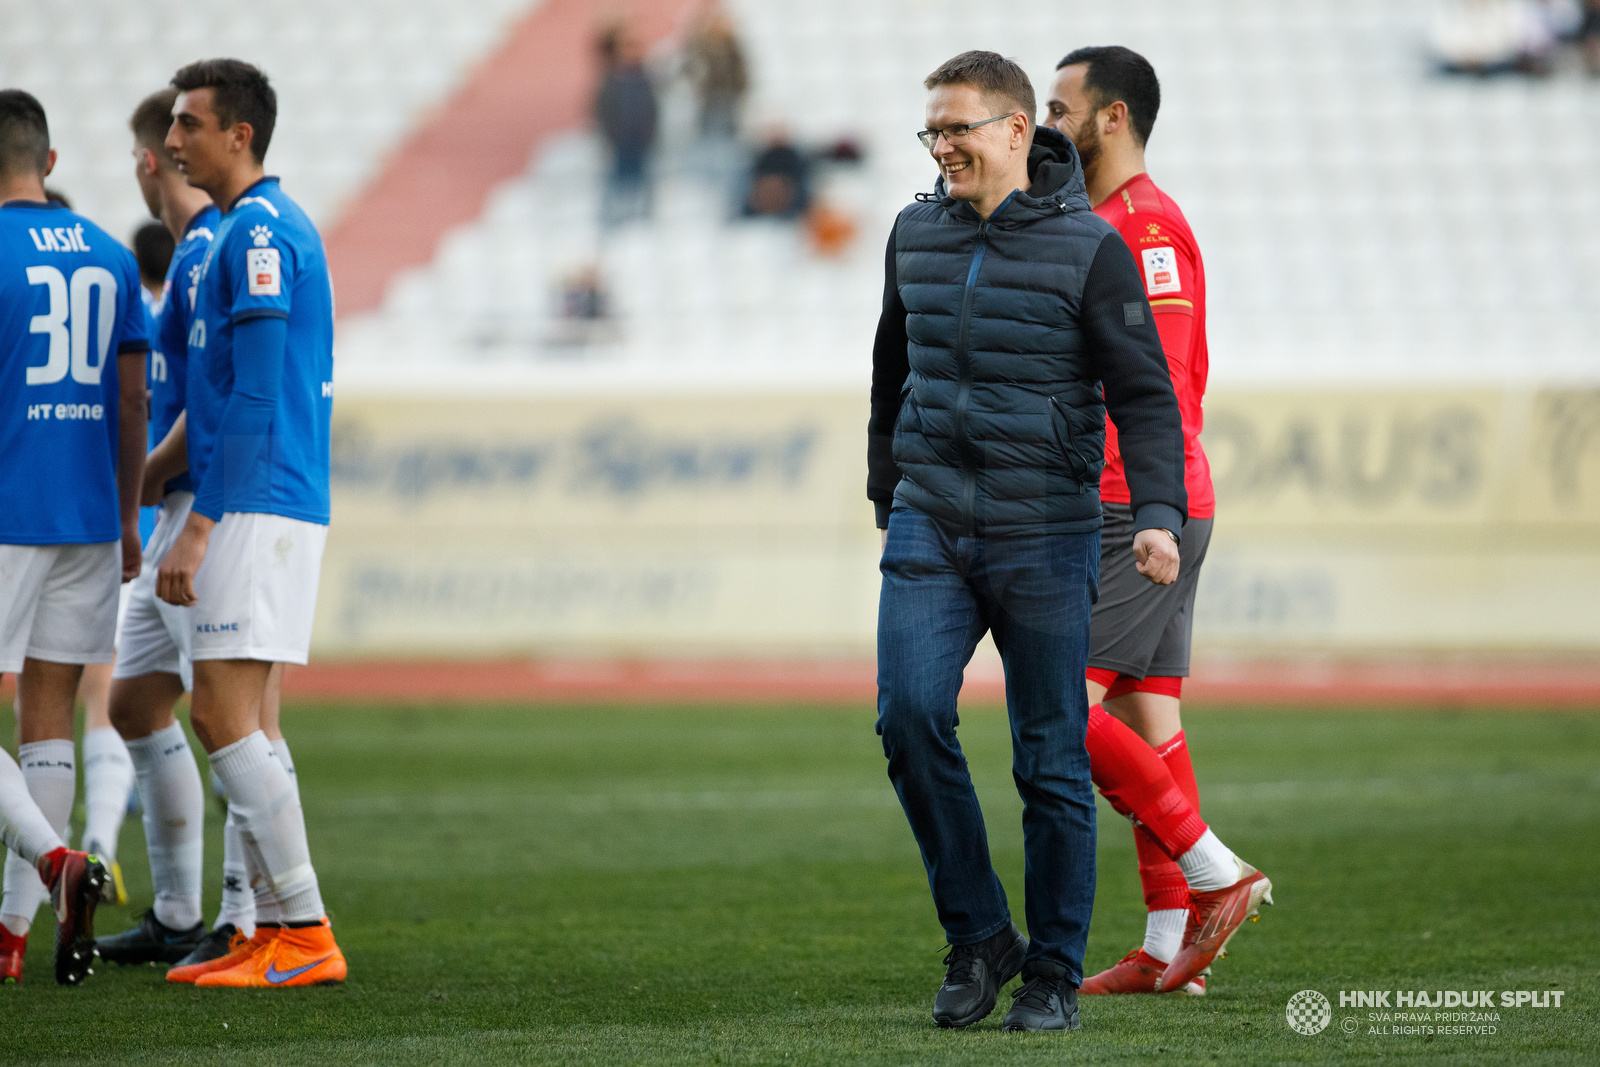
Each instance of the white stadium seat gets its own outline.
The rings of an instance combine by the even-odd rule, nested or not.
[[[755,78],[746,114],[753,136],[777,119],[809,143],[849,133],[868,149],[863,169],[819,180],[820,195],[854,214],[860,235],[843,258],[818,259],[790,226],[729,220],[729,197],[706,187],[690,128],[694,106],[680,89],[664,93],[665,137],[653,221],[604,235],[598,224],[603,152],[582,130],[555,137],[521,177],[495,191],[481,217],[444,239],[432,264],[397,275],[382,307],[341,330],[341,374],[357,381],[408,366],[415,382],[457,367],[532,366],[621,386],[658,378],[755,383],[865,382],[881,286],[882,243],[897,209],[933,182],[933,167],[911,136],[921,121],[921,77],[963,47],[992,47],[1018,57],[1044,92],[1058,56],[1081,44],[1125,43],[1147,53],[1163,78],[1165,104],[1149,149],[1152,173],[1183,204],[1207,257],[1213,373],[1219,381],[1517,380],[1596,375],[1600,305],[1600,88],[1565,73],[1545,82],[1441,80],[1428,72],[1423,42],[1428,7],[1375,0],[1229,0],[1200,9],[1181,0],[1054,4],[1030,9],[939,0],[821,0],[803,5],[731,0]],[[62,162],[53,183],[115,232],[128,232],[144,215],[127,173],[126,116],[139,97],[200,54],[256,57],[278,83],[283,115],[269,167],[325,226],[361,189],[418,119],[450,92],[535,0],[272,1],[241,7],[154,0],[76,0],[69,18],[34,0],[0,0],[0,82],[30,88],[47,104]],[[620,327],[577,352],[558,328],[556,291],[561,279],[588,263],[600,264]],[[62,48],[97,61],[59,63]]]

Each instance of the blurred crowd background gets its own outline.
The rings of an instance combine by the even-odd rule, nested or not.
[[[1596,241],[1600,155],[1600,0],[1348,0],[999,4],[976,8],[943,0],[822,0],[798,7],[759,0],[643,0],[634,6],[523,0],[182,3],[172,0],[1,0],[0,80],[32,89],[47,105],[63,158],[53,184],[106,226],[130,234],[141,212],[126,171],[126,112],[193,55],[223,53],[256,59],[278,83],[284,110],[270,163],[333,234],[388,169],[410,166],[417,137],[532,20],[574,27],[516,71],[537,93],[505,97],[504,114],[471,116],[527,152],[519,166],[478,193],[472,152],[462,151],[383,224],[430,234],[424,262],[362,263],[379,276],[378,298],[345,301],[344,372],[435,377],[442,366],[503,361],[669,366],[689,376],[852,380],[860,375],[876,301],[878,253],[895,210],[933,182],[933,167],[912,136],[921,119],[921,76],[949,54],[979,43],[1018,57],[1043,89],[1058,56],[1085,42],[1121,41],[1150,55],[1163,79],[1165,101],[1150,148],[1150,165],[1187,211],[1207,254],[1216,373],[1222,381],[1587,376],[1600,273]],[[428,216],[463,198],[473,210],[434,233]],[[582,107],[543,110],[539,95],[575,94]]]
[[[885,240],[895,213],[937,176],[920,144],[924,75],[955,52],[982,46],[1018,58],[1043,94],[1059,57],[1080,45],[1123,43],[1149,56],[1163,81],[1163,105],[1147,152],[1152,175],[1184,207],[1207,260],[1213,391],[1211,446],[1223,489],[1210,602],[1227,608],[1196,639],[1348,647],[1525,645],[1599,648],[1600,530],[1600,0],[1131,0],[1125,3],[922,0],[618,0],[254,0],[0,0],[0,83],[32,90],[46,106],[61,159],[50,185],[130,242],[145,213],[133,182],[127,119],[139,99],[197,56],[234,55],[259,63],[279,87],[281,115],[267,166],[312,213],[328,239],[341,315],[336,369],[345,451],[319,643],[360,653],[405,645],[371,636],[378,621],[471,614],[469,590],[495,589],[504,602],[477,640],[507,648],[554,647],[580,631],[604,648],[725,647],[744,641],[860,649],[870,644],[874,548],[860,447]],[[715,400],[732,392],[770,398],[765,425],[740,423]],[[1438,606],[1389,631],[1366,597]],[[1301,537],[1325,538],[1296,561],[1259,547]],[[1418,578],[1418,545],[1443,544],[1448,563]],[[825,598],[785,630],[773,604]],[[593,510],[595,486],[634,486]],[[1445,601],[1438,591],[1464,573],[1476,584]],[[503,505],[483,542],[483,501]]]

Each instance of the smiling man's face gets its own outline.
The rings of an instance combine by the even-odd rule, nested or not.
[[[981,202],[997,183],[1007,183],[1006,193],[1013,187],[1010,183],[1016,149],[1016,125],[1022,121],[1019,114],[1010,121],[994,122],[971,131],[964,143],[952,145],[941,136],[930,151],[939,166],[948,196],[970,202]],[[974,125],[1006,112],[1005,105],[988,104],[979,90],[971,85],[951,84],[936,86],[928,95],[925,119],[926,129],[943,129],[956,124]]]

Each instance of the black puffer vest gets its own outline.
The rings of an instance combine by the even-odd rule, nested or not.
[[[1050,128],[1039,128],[1028,160],[1032,184],[983,221],[969,204],[946,197],[941,177],[934,193],[901,211],[896,228],[895,267],[899,295],[905,307],[910,371],[893,439],[893,457],[902,474],[895,499],[968,536],[1091,531],[1101,526],[1099,483],[1103,464],[1105,407],[1096,369],[1078,322],[1085,280],[1101,242],[1113,229],[1091,211],[1076,150],[1066,138]]]

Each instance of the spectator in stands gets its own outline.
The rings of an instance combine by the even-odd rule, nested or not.
[[[685,48],[683,59],[683,72],[694,87],[699,100],[699,127],[702,137],[709,139],[732,139],[738,135],[740,110],[749,85],[744,54],[730,18],[720,7],[710,6],[702,14]]]
[[[1600,77],[1600,0],[1585,0],[1581,22],[1576,34],[1582,50],[1586,68],[1591,76]]]
[[[606,318],[608,314],[608,303],[598,264],[590,263],[580,267],[567,276],[562,284],[560,300],[562,317],[569,320],[592,321]]]
[[[1546,74],[1550,69],[1557,40],[1540,5],[1532,0],[1443,0],[1436,10],[1431,32],[1431,44],[1440,72],[1485,77],[1511,73]]]
[[[780,124],[774,124],[768,131],[766,145],[753,161],[747,194],[741,212],[746,217],[773,217],[794,219],[804,215],[810,205],[810,161],[794,144],[787,129]]]
[[[606,67],[595,105],[596,122],[611,152],[611,165],[602,205],[602,222],[609,227],[635,218],[648,218],[652,208],[651,165],[657,130],[659,109],[655,89],[644,67],[645,49],[642,41],[624,26],[602,36],[600,48]]]
[[[132,247],[139,269],[141,283],[153,301],[159,301],[165,286],[165,277],[175,249],[175,243],[172,235],[164,223],[152,220],[139,227],[134,233]]]

